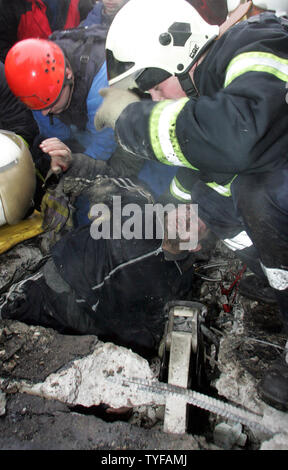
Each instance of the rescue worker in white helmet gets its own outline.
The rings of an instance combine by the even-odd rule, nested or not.
[[[239,6],[236,14],[220,27],[208,25],[185,0],[130,0],[116,16],[108,33],[106,46],[109,83],[111,87],[102,91],[104,102],[95,117],[95,128],[114,127],[118,143],[137,158],[146,158],[180,168],[171,185],[174,201],[198,204],[198,218],[258,275],[268,280],[273,289],[282,315],[284,328],[288,331],[288,165],[287,159],[288,137],[288,109],[286,100],[288,76],[287,28],[281,19],[269,11],[241,22],[251,7],[251,1]],[[288,364],[284,356],[264,377],[258,388],[261,397],[277,408],[288,410]],[[130,90],[133,86],[150,93],[154,101],[140,101]]]

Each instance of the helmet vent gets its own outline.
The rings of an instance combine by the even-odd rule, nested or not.
[[[159,39],[160,44],[164,46],[169,45],[171,43],[172,39],[171,35],[167,32],[160,34]]]
[[[184,47],[187,41],[190,37],[192,33],[191,32],[190,24],[188,23],[175,22],[168,28],[168,32],[172,35],[173,39],[173,42],[174,46]]]

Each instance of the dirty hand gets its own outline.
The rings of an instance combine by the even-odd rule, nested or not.
[[[99,90],[99,94],[104,98],[102,104],[99,108],[95,115],[94,123],[96,130],[100,130],[106,127],[115,128],[115,124],[118,118],[124,109],[131,103],[140,101],[140,98],[134,93],[130,91],[114,88],[107,88]]]
[[[185,252],[199,251],[201,247],[200,241],[206,233],[207,229],[206,225],[198,216],[193,207],[193,204],[180,204],[166,215],[164,225],[164,238],[162,244],[162,248],[167,260],[170,259],[180,259],[185,256]]]
[[[72,161],[72,154],[70,148],[63,143],[62,141],[55,137],[43,140],[39,146],[43,152],[49,154],[51,158],[51,169],[53,173],[58,174],[68,169]]]

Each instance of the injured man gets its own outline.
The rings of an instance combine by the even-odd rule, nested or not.
[[[156,237],[157,224],[151,229],[147,224],[147,214],[144,210],[146,199],[141,195],[135,198],[135,191],[131,193],[130,189],[125,188],[125,194],[130,197],[116,199],[116,203],[134,201],[122,209],[120,219],[116,220],[119,214],[116,206],[108,218],[104,206],[100,204],[102,212],[100,217],[94,206],[94,215],[88,224],[74,228],[53,244],[45,263],[38,272],[15,284],[1,297],[0,318],[16,320],[32,325],[39,325],[52,328],[61,333],[76,334],[93,334],[103,341],[110,341],[129,348],[145,357],[155,357],[165,326],[164,307],[167,302],[175,299],[174,289],[181,277],[180,260],[167,261],[163,247],[163,225],[161,235]],[[138,230],[136,237],[131,237],[132,224],[134,232]],[[139,216],[131,220],[131,211]],[[153,214],[153,220],[158,217]]]

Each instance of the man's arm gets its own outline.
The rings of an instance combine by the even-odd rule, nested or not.
[[[288,110],[285,98],[287,92],[285,80],[264,72],[250,72],[240,76],[213,96],[202,96],[197,99],[186,99],[171,101],[134,103],[127,106],[116,121],[115,132],[118,142],[130,152],[143,158],[157,160],[169,165],[181,166],[206,172],[229,173],[238,173],[246,171],[265,171],[281,162],[288,146],[288,135],[285,130],[288,126]],[[271,147],[277,140],[277,150],[271,152]]]

